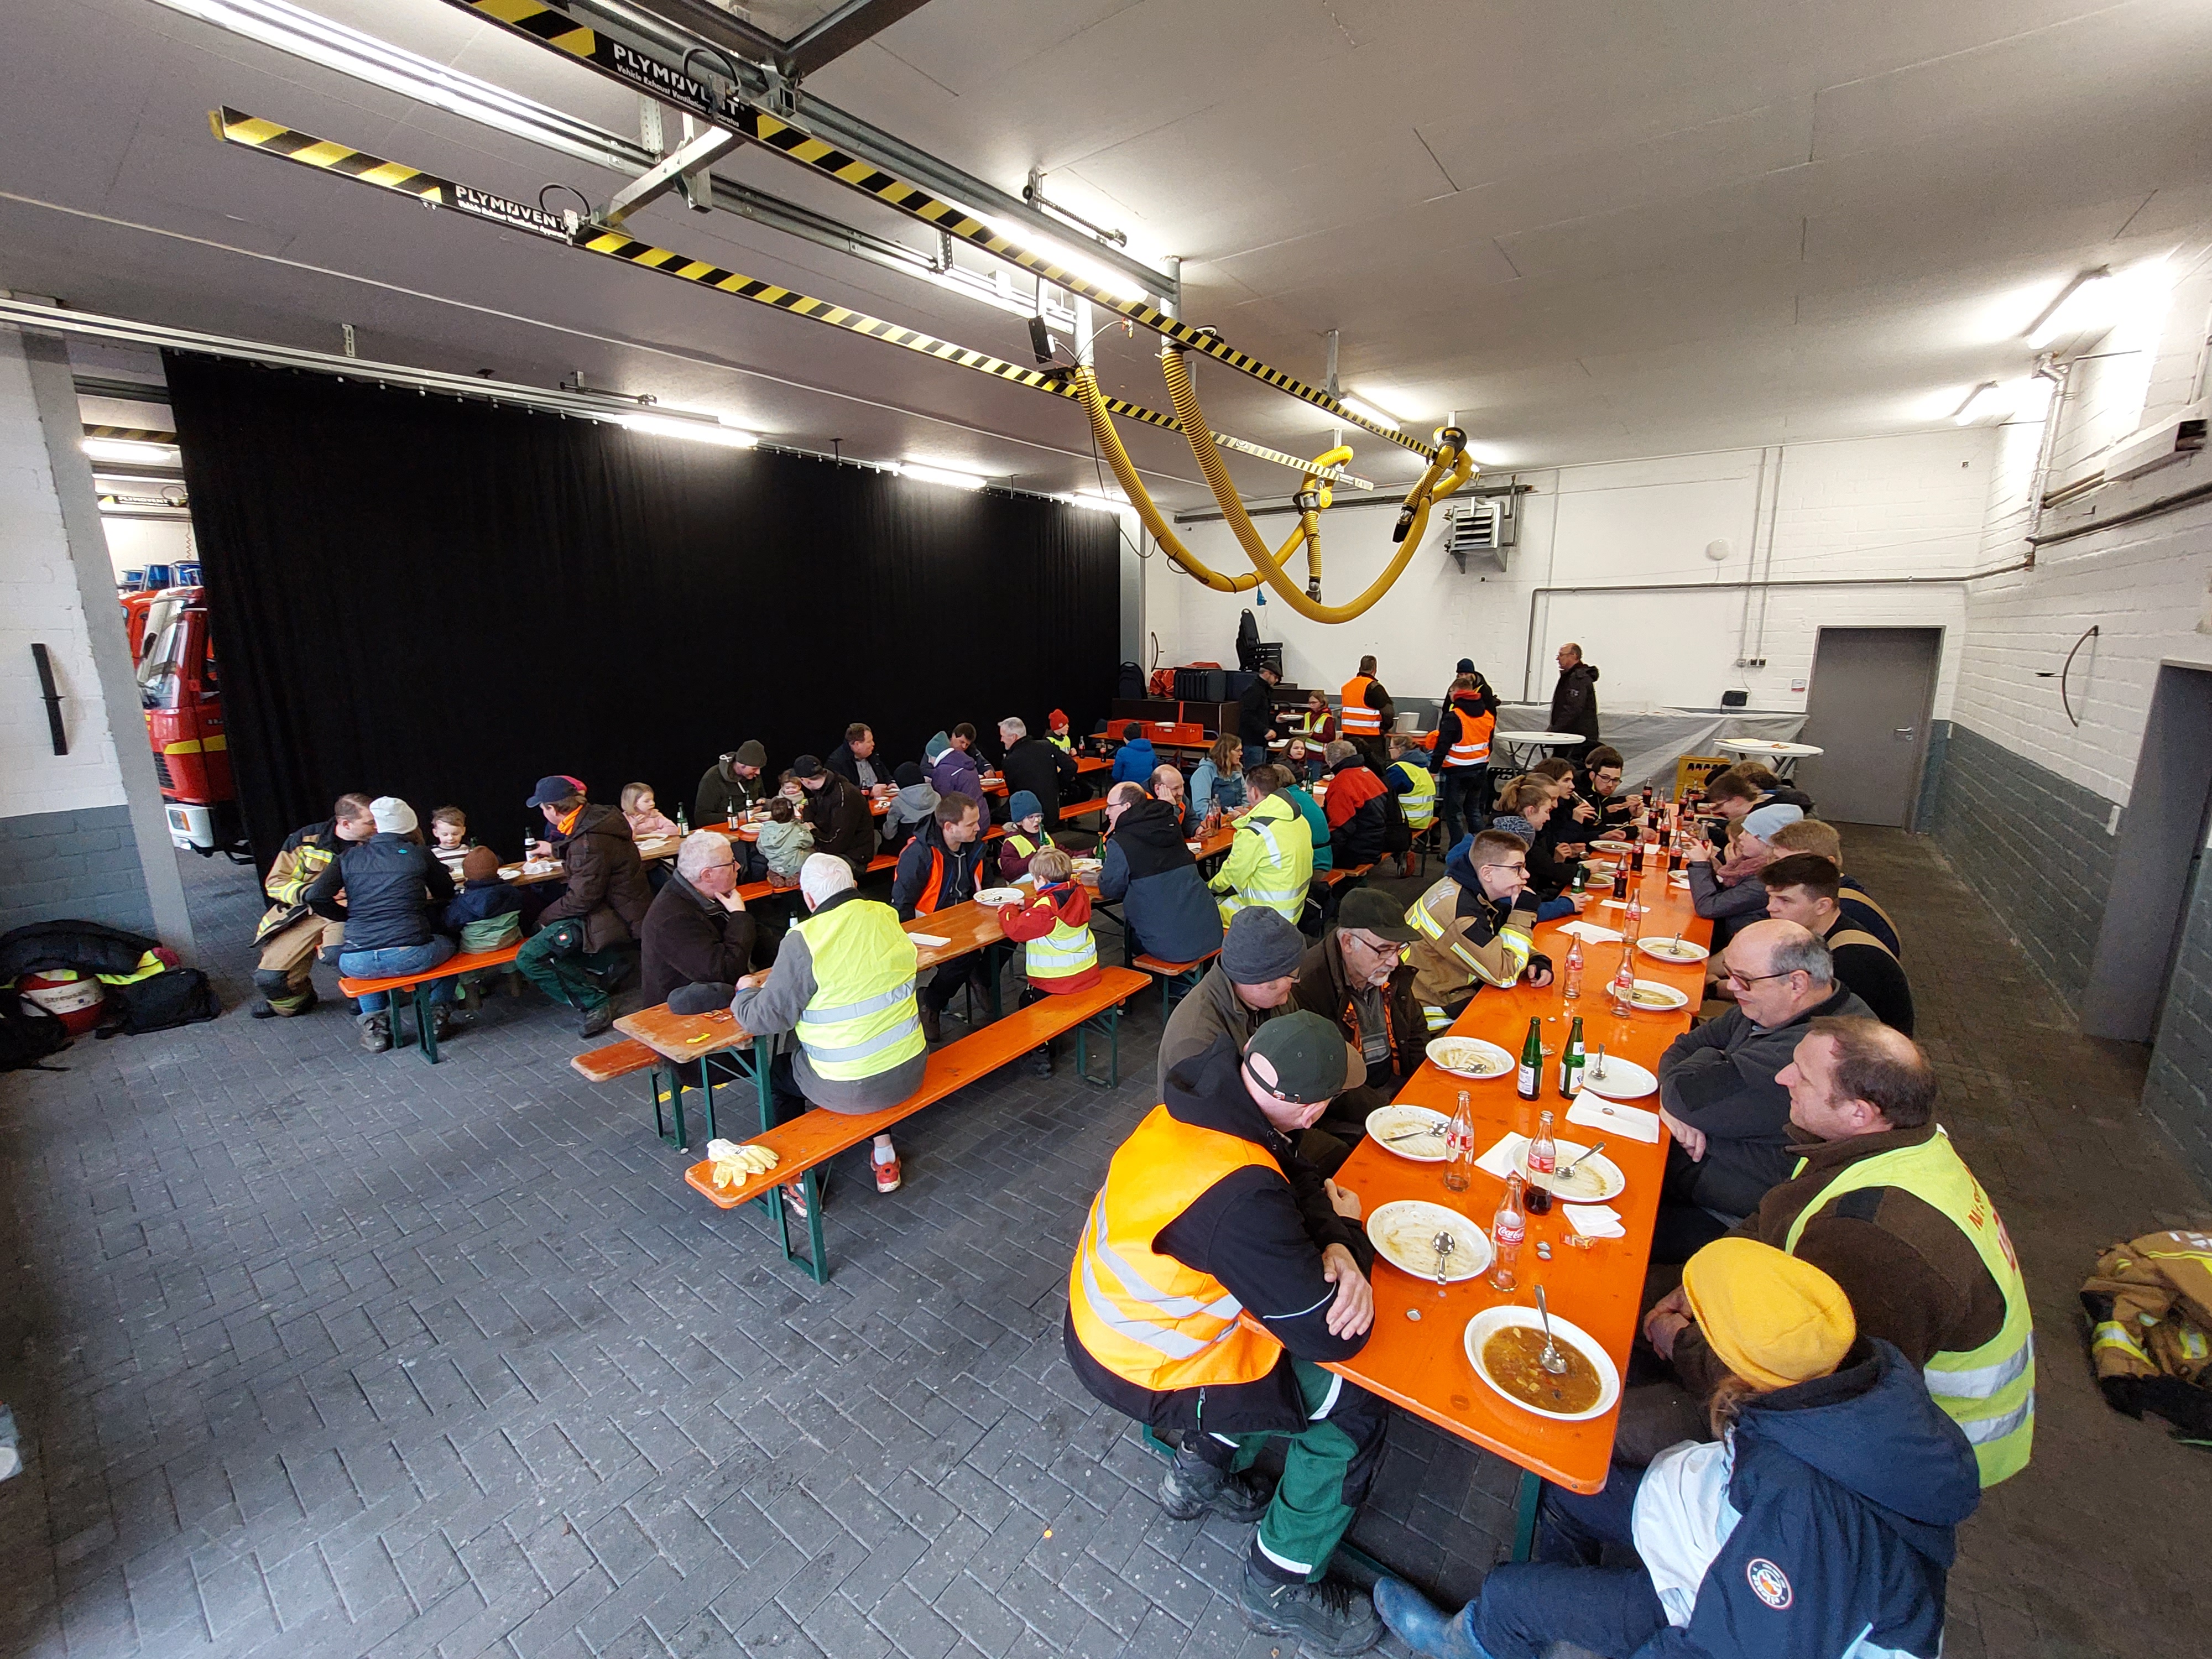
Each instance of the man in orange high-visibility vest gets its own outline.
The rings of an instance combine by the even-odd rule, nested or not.
[[[1342,737],[1361,749],[1379,773],[1389,763],[1383,738],[1396,713],[1388,690],[1375,678],[1377,660],[1372,654],[1361,657],[1358,672],[1341,688],[1340,730]]]
[[[1353,1055],[1331,1021],[1303,1010],[1263,1022],[1240,1048],[1228,1036],[1169,1070],[1164,1099],[1118,1149],[1085,1223],[1070,1275],[1065,1345],[1073,1370],[1094,1395],[1178,1447],[1158,1495],[1170,1517],[1189,1521],[1210,1510],[1256,1525],[1240,1589],[1242,1610],[1249,1626],[1331,1655],[1364,1652],[1382,1634],[1367,1595],[1325,1575],[1328,1560],[1364,1496],[1384,1443],[1389,1414],[1382,1401],[1322,1367],[1359,1352],[1372,1325],[1371,1249],[1359,1226],[1360,1201],[1298,1158],[1292,1144],[1346,1087]],[[1284,1474],[1273,1490],[1249,1468],[1268,1439],[1285,1442]]]

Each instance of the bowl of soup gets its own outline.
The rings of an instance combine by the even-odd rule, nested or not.
[[[1553,1337],[1568,1367],[1563,1375],[1545,1372],[1540,1363],[1546,1340],[1541,1319],[1534,1306],[1505,1305],[1487,1309],[1468,1322],[1462,1340],[1469,1362],[1486,1386],[1516,1406],[1555,1420],[1580,1421],[1604,1415],[1620,1400],[1620,1373],[1608,1355],[1589,1333],[1554,1312],[1550,1322]]]

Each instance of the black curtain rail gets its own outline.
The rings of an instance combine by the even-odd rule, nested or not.
[[[932,732],[971,720],[996,754],[995,720],[1018,714],[1038,734],[1057,706],[1084,732],[1106,714],[1119,654],[1119,526],[1111,517],[1068,504],[941,486],[772,451],[706,446],[477,401],[398,391],[173,351],[165,357],[223,676],[226,724],[249,836],[264,863],[294,828],[327,817],[339,793],[399,795],[427,822],[437,805],[461,806],[477,838],[511,856],[533,813],[521,805],[541,775],[573,774],[607,803],[629,781],[648,782],[672,818],[719,755],[753,738],[766,745],[771,777],[802,752],[827,757],[853,720],[872,726],[885,766],[917,759]]]

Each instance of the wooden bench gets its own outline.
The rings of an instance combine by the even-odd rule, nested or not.
[[[905,1119],[1073,1029],[1077,1034],[1077,1067],[1085,1082],[1109,1091],[1118,1085],[1118,1017],[1121,1004],[1149,981],[1130,969],[1102,968],[1098,983],[1085,992],[1048,995],[928,1054],[924,1083],[904,1101],[872,1113],[850,1114],[815,1108],[752,1139],[778,1153],[777,1168],[726,1190],[713,1186],[710,1164],[703,1160],[686,1169],[684,1182],[721,1209],[732,1209],[756,1200],[767,1200],[787,1261],[805,1266],[817,1283],[826,1283],[830,1273],[822,1225],[822,1194],[817,1170],[834,1155],[870,1140]],[[781,1188],[796,1179],[803,1185],[809,1252],[805,1257],[795,1253]],[[1109,1042],[1109,1071],[1104,1080],[1089,1076],[1085,1037],[1096,1029]]]
[[[1131,966],[1157,977],[1160,981],[1164,1021],[1170,1015],[1175,1001],[1195,988],[1210,964],[1219,954],[1218,947],[1199,958],[1186,962],[1169,962],[1147,954],[1133,957]]]
[[[744,884],[736,890],[739,896],[748,904],[769,898],[798,895],[800,890],[795,882],[790,887],[775,888],[766,880]],[[870,875],[896,869],[897,854],[878,854],[871,860],[865,873]]]
[[[1354,866],[1336,866],[1321,873],[1319,878],[1324,886],[1334,888],[1344,882],[1357,878],[1363,878],[1372,870],[1374,865],[1370,863]]]
[[[369,994],[386,994],[394,1047],[399,1047],[402,1036],[400,992],[411,992],[410,1000],[416,1017],[418,1047],[431,1064],[439,1060],[431,993],[436,983],[471,973],[513,965],[522,945],[520,941],[492,951],[456,954],[434,967],[417,974],[389,977],[360,979],[341,976],[339,982],[342,994],[355,1000]]]
[[[689,1139],[683,1095],[695,1089],[704,1089],[709,1139],[715,1135],[712,1065],[717,1055],[705,1055],[697,1062],[674,1062],[641,1041],[628,1038],[572,1057],[570,1067],[588,1081],[598,1085],[648,1072],[648,1085],[653,1103],[656,1133],[665,1143],[688,1151]],[[702,1066],[702,1079],[698,1083],[685,1082],[681,1065],[694,1063]],[[723,1080],[744,1081],[743,1075],[731,1075]]]
[[[1063,820],[1073,817],[1103,812],[1108,804],[1107,798],[1102,796],[1093,799],[1060,805],[1058,816]]]

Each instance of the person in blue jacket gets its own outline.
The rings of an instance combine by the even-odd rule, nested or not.
[[[1955,1529],[1976,1508],[1981,1489],[1972,1449],[1957,1424],[1929,1399],[1919,1370],[1886,1340],[1860,1339],[1847,1297],[1821,1270],[1751,1238],[1729,1236],[1705,1247],[1686,1266],[1682,1285],[1730,1376],[1712,1401],[1717,1441],[1676,1445],[1641,1471],[1615,1468],[1603,1492],[1586,1498],[1547,1486],[1539,1519],[1535,1560],[1494,1569],[1476,1600],[1449,1617],[1399,1580],[1383,1578],[1372,1592],[1377,1613],[1411,1648],[1434,1659],[1535,1659],[1559,1641],[1625,1659],[1937,1659]],[[1632,1547],[1641,1565],[1606,1568],[1595,1564],[1603,1544]]]
[[[1123,742],[1115,755],[1109,781],[1113,782],[1133,781],[1142,786],[1147,785],[1159,763],[1152,744],[1143,735],[1141,723],[1132,721],[1123,726],[1121,733]]]

